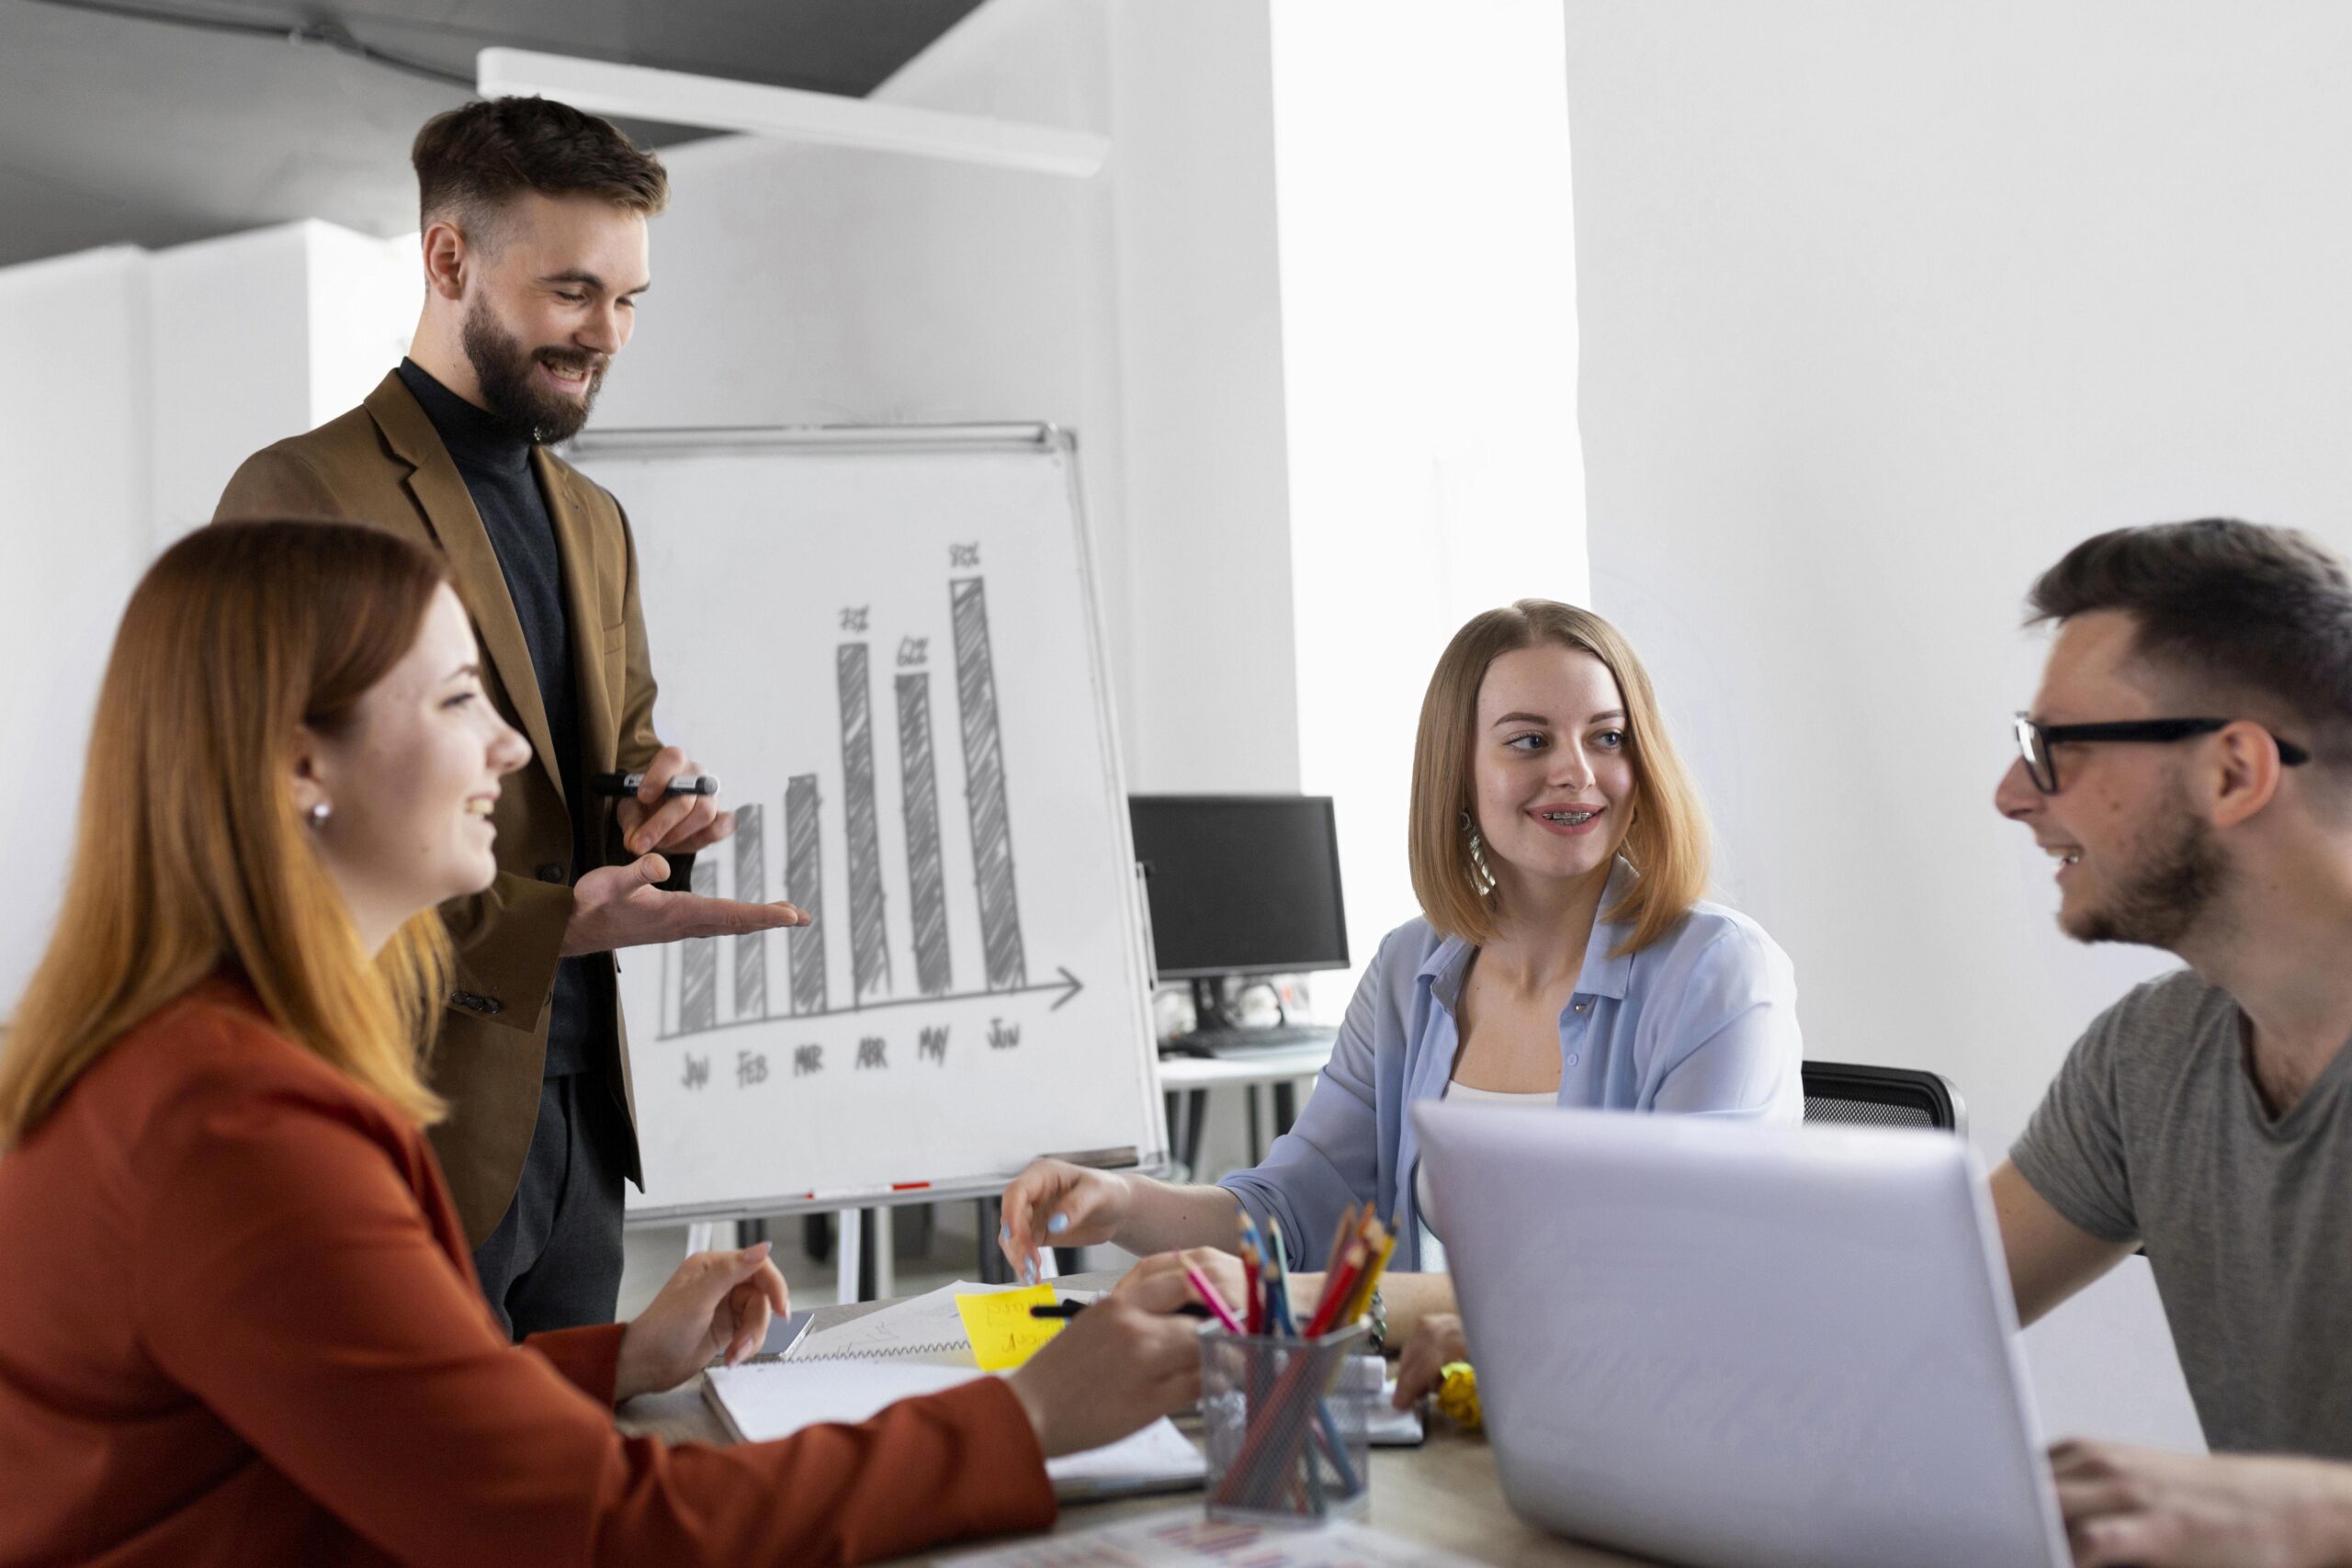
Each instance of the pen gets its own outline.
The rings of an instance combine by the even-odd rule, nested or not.
[[[597,794],[609,796],[627,796],[635,795],[642,785],[646,775],[643,772],[598,773],[592,776],[589,786]],[[681,774],[673,778],[664,790],[665,796],[686,795],[717,795],[720,791],[719,780],[715,774]]]
[[[1050,1304],[1034,1304],[1028,1311],[1033,1319],[1074,1319],[1091,1303],[1072,1299],[1058,1301]],[[1175,1314],[1198,1319],[1207,1319],[1211,1314],[1209,1308],[1199,1303],[1186,1303],[1175,1309]]]

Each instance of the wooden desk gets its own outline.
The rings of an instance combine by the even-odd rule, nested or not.
[[[1502,1498],[1493,1456],[1483,1438],[1462,1433],[1442,1420],[1433,1420],[1429,1440],[1419,1449],[1376,1449],[1372,1451],[1370,1524],[1396,1534],[1505,1568],[1651,1568],[1645,1561],[1568,1541],[1537,1531],[1510,1514]],[[665,1394],[641,1396],[620,1406],[616,1418],[622,1430],[679,1443],[726,1444],[731,1439],[704,1398],[700,1375],[693,1382]],[[1064,1506],[1055,1532],[1082,1529],[1125,1516],[1200,1505],[1198,1492]],[[811,1332],[850,1320],[888,1303],[870,1303],[817,1309]],[[1057,1283],[1075,1289],[1105,1289],[1117,1279],[1114,1273],[1073,1276]],[[985,1543],[963,1541],[901,1562],[915,1564]]]

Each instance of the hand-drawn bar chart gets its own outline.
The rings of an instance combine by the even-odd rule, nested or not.
[[[952,581],[950,591],[968,806],[975,858],[989,987],[994,991],[1024,984],[1025,965],[1013,869],[1003,753],[982,580],[971,577]]]
[[[876,807],[867,644],[845,643],[836,651],[841,735],[841,755],[850,886],[850,937],[854,998],[860,1001],[888,990],[889,963]]]
[[[763,813],[761,804],[750,803],[737,809],[733,848],[735,897],[746,902],[765,902]],[[756,934],[735,937],[735,1003],[739,1010],[766,1013],[766,947]]]
[[[824,930],[819,775],[804,774],[789,778],[786,797],[786,899],[813,917],[815,932]],[[793,1015],[820,1015],[827,1012],[827,978],[820,950],[814,961],[792,965],[790,976],[790,1009]]]
[[[852,638],[836,644],[831,676],[838,730],[838,799],[827,801],[823,772],[795,773],[786,779],[782,805],[781,885],[785,897],[818,917],[812,927],[785,933],[786,976],[780,999],[769,985],[769,945],[761,935],[687,940],[663,948],[664,1026],[659,1037],[669,1040],[783,1017],[809,1018],[922,1002],[1058,990],[1057,1007],[1081,987],[1066,968],[1047,983],[1031,986],[1021,915],[1006,757],[983,578],[949,578],[946,607],[972,868],[969,879],[980,935],[978,954],[967,953],[960,991],[948,909],[949,889],[927,637],[902,637],[888,691],[895,710],[899,815],[904,832],[904,897],[911,931],[911,987],[903,991],[891,947],[889,877],[882,849],[876,739],[875,648],[862,609],[842,615]],[[695,893],[762,902],[769,886],[768,802],[739,804],[729,854],[716,851],[697,860],[690,878]],[[835,822],[850,905],[844,930],[823,919],[829,834]],[[830,943],[847,942],[850,994],[836,998],[829,982]],[[721,945],[732,942],[731,987],[721,987]],[[732,886],[722,889],[718,862],[729,861]]]
[[[627,498],[660,694],[652,733],[725,779],[735,831],[695,854],[687,886],[723,899],[792,902],[815,917],[813,925],[629,948],[616,955],[644,1183],[631,1215],[692,1219],[763,1214],[927,1192],[1001,1190],[1003,1179],[1045,1151],[1156,1163],[1166,1145],[1148,1012],[1149,959],[1073,438],[1025,426],[628,432],[584,439],[571,450],[585,479]]]
[[[952,971],[930,709],[928,671],[918,671],[896,676],[904,822],[910,864],[910,887],[918,987],[924,996],[943,995],[952,987]]]

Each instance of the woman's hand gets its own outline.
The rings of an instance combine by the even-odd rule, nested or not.
[[[1200,1292],[1191,1284],[1185,1271],[1188,1266],[1207,1280],[1226,1310],[1238,1320],[1245,1315],[1246,1287],[1245,1275],[1238,1257],[1212,1248],[1200,1247],[1152,1255],[1137,1262],[1113,1288],[1112,1298],[1126,1300],[1155,1299],[1169,1282],[1187,1299],[1200,1300]]]
[[[1043,1451],[1049,1458],[1102,1446],[1195,1402],[1200,1392],[1198,1325],[1191,1319],[1168,1315],[1194,1297],[1180,1271],[1160,1275],[1100,1299],[1081,1312],[1007,1380],[1028,1415]]]
[[[686,1258],[648,1307],[626,1327],[617,1361],[616,1402],[675,1387],[722,1354],[729,1366],[756,1350],[765,1337],[772,1316],[788,1311],[788,1292],[782,1275],[768,1258],[772,1243],[763,1242],[746,1249],[699,1253]]]
[[[1245,1320],[1248,1297],[1247,1273],[1239,1258],[1232,1253],[1210,1247],[1198,1247],[1158,1254],[1138,1261],[1113,1289],[1114,1297],[1158,1288],[1159,1280],[1170,1279],[1187,1287],[1193,1299],[1199,1299],[1198,1289],[1190,1287],[1184,1271],[1188,1264],[1208,1280],[1236,1320]],[[1320,1300],[1324,1274],[1294,1272],[1284,1276],[1293,1316],[1303,1331]]]
[[[1394,1405],[1398,1410],[1408,1409],[1415,1400],[1439,1386],[1446,1364],[1469,1359],[1461,1316],[1452,1314],[1432,1314],[1423,1317],[1409,1334],[1399,1358]]]
[[[1038,1159],[1008,1184],[1001,1200],[1001,1248],[1023,1284],[1035,1284],[1039,1277],[1037,1250],[1044,1246],[1080,1247],[1114,1241],[1130,1209],[1133,1190],[1126,1177],[1054,1159]]]

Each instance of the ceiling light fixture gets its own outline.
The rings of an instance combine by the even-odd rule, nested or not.
[[[542,95],[589,112],[764,135],[818,144],[910,154],[1081,179],[1098,173],[1109,154],[1110,141],[1097,133],[949,113],[835,95],[506,48],[490,48],[478,54],[478,88],[483,96]]]

